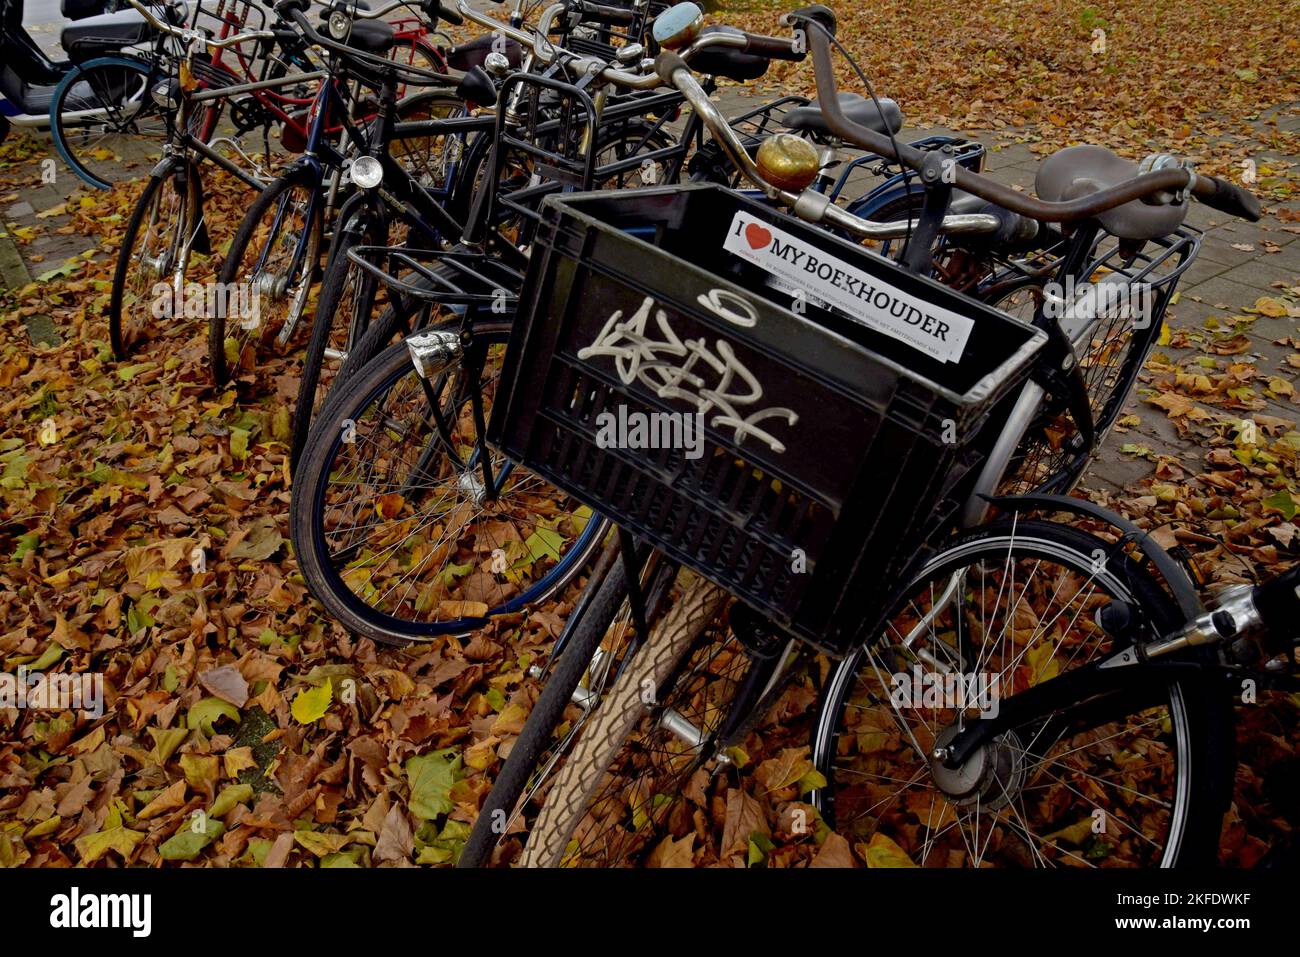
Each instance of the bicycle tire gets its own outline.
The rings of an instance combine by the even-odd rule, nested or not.
[[[660,689],[729,600],[724,589],[699,578],[652,629],[648,637],[599,706],[593,720],[562,767],[529,834],[520,862],[525,867],[553,867],[561,864],[567,846],[603,776],[649,707],[644,700],[644,688]]]
[[[349,351],[353,340],[364,334],[365,322],[378,289],[374,276],[357,269],[347,256],[348,251],[357,246],[384,244],[387,229],[372,210],[362,209],[356,216],[365,220],[360,227],[342,224],[336,228],[319,294],[317,308],[299,378],[299,389],[293,416],[293,432],[290,457],[291,470],[295,468],[307,439],[311,423],[320,403],[319,387],[326,350],[335,332],[342,331],[337,324],[340,318],[346,321]],[[346,299],[355,306],[351,316],[342,310]]]
[[[244,254],[252,243],[265,215],[280,201],[282,194],[301,187],[310,191],[320,189],[311,169],[299,167],[289,171],[269,184],[254,201],[232,240],[218,279],[219,285],[228,289],[236,280],[243,263]],[[208,345],[210,370],[214,385],[222,387],[231,379],[231,368],[226,356],[227,308],[213,309],[209,321]],[[311,214],[311,222],[303,224],[309,235],[301,269],[306,274],[297,279],[306,285],[302,293],[303,305],[310,292],[314,273],[318,266],[319,247],[322,238],[321,205],[316,203]],[[263,323],[255,338],[259,341],[265,340],[268,324]],[[244,348],[241,342],[236,370],[243,360]],[[256,361],[259,350],[253,342],[253,360]],[[225,305],[222,297],[217,297],[218,306]]]
[[[501,814],[509,815],[514,809],[534,770],[553,739],[554,731],[561,720],[594,654],[628,593],[628,582],[623,558],[619,556],[599,584],[596,593],[577,626],[569,636],[562,653],[548,675],[542,690],[479,812],[457,863],[458,867],[482,867],[490,865],[499,840],[503,835]]]
[[[435,636],[467,634],[491,617],[523,609],[558,592],[580,574],[603,539],[606,523],[595,514],[551,568],[500,606],[488,610],[486,616],[430,622],[395,617],[364,604],[353,594],[329,560],[329,548],[324,527],[325,496],[336,451],[345,431],[344,423],[361,421],[373,401],[412,371],[409,354],[400,342],[381,353],[360,372],[332,389],[308,436],[297,473],[290,515],[291,535],[299,567],[310,590],[332,616],[352,632],[366,635],[377,641],[402,646],[426,641]],[[477,325],[477,336],[508,334],[509,323],[485,321]],[[447,325],[459,331],[462,321],[458,319]]]
[[[160,191],[174,185],[178,174],[173,170],[165,174],[151,176],[132,213],[124,235],[115,267],[108,310],[108,328],[111,348],[116,361],[126,361],[135,350],[137,342],[124,327],[124,313],[132,310],[138,304],[124,302],[126,284],[132,269],[145,269],[144,254],[136,251],[136,242],[147,217],[153,214],[153,205]],[[183,211],[167,228],[167,247],[174,252],[178,237],[184,234],[188,224],[195,222],[201,208],[200,190],[197,168],[192,166],[187,175],[187,199],[182,202]],[[159,284],[170,278],[159,275],[156,280]]]

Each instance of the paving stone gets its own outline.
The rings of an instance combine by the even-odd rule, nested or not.
[[[1264,254],[1257,248],[1244,250],[1238,249],[1232,245],[1237,239],[1225,239],[1223,234],[1216,230],[1205,237],[1202,242],[1199,257],[1233,266],[1250,261]]]
[[[1183,299],[1198,299],[1212,306],[1222,305],[1232,311],[1252,304],[1264,291],[1255,287],[1232,281],[1221,275],[1183,290]]]
[[[1294,243],[1283,247],[1280,251],[1273,253],[1265,253],[1258,261],[1263,263],[1271,264],[1290,271],[1295,276],[1300,277],[1300,244]]]
[[[33,216],[36,212],[30,202],[19,202],[10,207],[6,212],[7,217],[14,219]]]
[[[1166,314],[1166,320],[1171,328],[1188,329],[1199,327],[1203,328],[1206,319],[1212,316],[1221,318],[1231,314],[1207,302],[1198,302],[1189,298],[1185,290],[1178,302],[1170,306]]]
[[[1198,256],[1179,279],[1179,288],[1185,290],[1195,285],[1227,271],[1232,268],[1229,264],[1218,262],[1203,256]]]
[[[1222,273],[1221,277],[1235,282],[1254,287],[1266,294],[1274,289],[1273,284],[1279,282],[1291,285],[1300,280],[1297,272],[1281,264],[1274,265],[1272,256],[1265,256],[1234,266]]]

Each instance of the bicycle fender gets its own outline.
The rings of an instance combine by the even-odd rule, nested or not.
[[[163,156],[148,175],[151,177],[161,177],[170,174],[175,168],[183,163],[183,158],[179,156]]]
[[[1097,519],[1119,530],[1134,541],[1155,567],[1168,586],[1181,611],[1190,618],[1199,615],[1205,610],[1195,586],[1177,561],[1155,542],[1150,534],[1116,513],[1092,502],[1070,496],[1028,493],[1023,495],[986,497],[988,501],[1000,509],[1013,512],[1034,511],[1062,511]]]

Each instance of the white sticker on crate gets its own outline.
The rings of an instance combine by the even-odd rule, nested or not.
[[[773,285],[794,296],[799,289],[811,303],[829,304],[855,321],[898,340],[942,362],[959,362],[974,325],[972,319],[925,301],[879,279],[769,223],[764,222],[743,211],[736,212],[723,246],[726,250],[768,271],[774,278]]]

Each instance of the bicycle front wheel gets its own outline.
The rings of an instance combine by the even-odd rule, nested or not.
[[[262,360],[289,341],[305,309],[319,263],[323,201],[320,182],[311,170],[304,167],[288,172],[267,186],[254,202],[231,243],[219,279],[219,285],[209,317],[209,356],[212,379],[218,387],[235,378],[255,375]]]
[[[660,827],[691,778],[711,754],[711,731],[722,723],[749,662],[722,616],[729,597],[721,587],[695,577],[650,633],[600,705],[557,776],[525,844],[520,864],[531,867],[580,866],[615,866],[627,864],[663,833]]]
[[[1034,708],[973,752],[959,768],[946,767],[941,752],[971,718],[1014,706],[1017,696],[1059,676],[1097,663],[1120,649],[1095,619],[1105,606],[1120,602],[1155,629],[1167,629],[1180,619],[1171,600],[1147,572],[1108,543],[1075,529],[1046,522],[1005,520],[964,533],[929,562],[909,585],[875,636],[842,662],[828,684],[814,734],[813,758],[828,784],[813,796],[820,811],[868,859],[890,866],[958,867],[1169,866],[1211,861],[1232,782],[1232,713],[1229,698],[1213,672],[1189,667],[1051,708]]]
[[[196,166],[186,171],[175,171],[150,178],[132,214],[125,233],[115,269],[108,314],[110,342],[115,359],[125,361],[145,343],[150,331],[165,323],[165,334],[171,335],[183,330],[186,313],[185,269],[190,247],[201,224],[201,187]]]
[[[311,430],[295,476],[291,526],[296,556],[311,592],[345,627],[383,642],[405,644],[473,630],[495,615],[520,610],[557,592],[583,568],[603,536],[604,523],[581,504],[487,447],[480,430],[494,398],[510,322],[485,320],[472,324],[470,341],[461,356],[423,378],[417,371],[403,342],[390,347],[332,391]],[[440,327],[459,334],[461,319]]]

